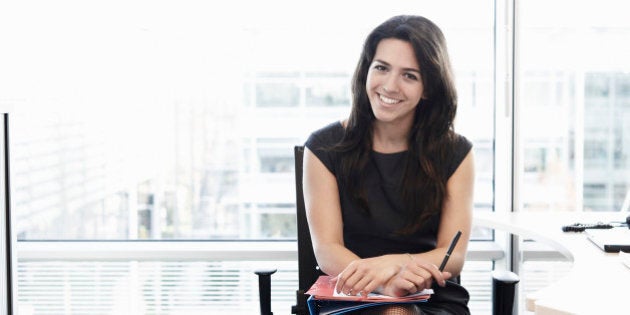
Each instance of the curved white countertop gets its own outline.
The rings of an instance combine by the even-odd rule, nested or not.
[[[630,268],[623,264],[619,253],[606,253],[589,241],[584,233],[563,232],[560,227],[576,223],[588,223],[616,221],[623,221],[629,213],[611,212],[523,212],[519,213],[474,213],[474,225],[501,230],[550,245],[573,262],[572,268],[567,275],[555,283],[525,297],[527,310],[541,315],[558,314],[630,314]]]

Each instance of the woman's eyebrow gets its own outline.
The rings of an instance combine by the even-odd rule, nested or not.
[[[391,67],[391,63],[390,65],[388,62],[378,59],[374,59],[374,61],[382,64],[386,66]],[[420,74],[420,70],[415,68],[403,68],[404,71],[416,72],[416,73]]]

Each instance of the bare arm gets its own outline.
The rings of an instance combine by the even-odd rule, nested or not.
[[[472,222],[473,194],[474,190],[474,155],[472,149],[447,182],[447,196],[443,207],[437,239],[436,249],[428,252],[410,255],[415,263],[406,265],[400,273],[388,283],[388,290],[394,295],[401,295],[430,287],[433,280],[440,282],[444,280],[435,271],[441,263],[452,240],[457,231],[462,231],[462,234],[444,269],[448,274],[459,275],[463,267],[466,255],[468,243],[470,237]]]
[[[307,217],[315,255],[320,268],[328,275],[338,276],[337,290],[349,294],[363,293],[365,295],[375,290],[383,288],[389,280],[399,272],[404,264],[411,260],[404,254],[387,255],[365,259],[361,259],[345,247],[343,239],[343,226],[338,186],[335,177],[311,151],[305,148],[304,158],[303,188]]]
[[[360,258],[344,247],[343,234],[343,225],[339,197],[338,186],[335,177],[309,149],[305,147],[303,166],[303,187],[306,212],[314,250],[317,261],[322,271],[329,275],[335,276],[342,272],[349,263]]]
[[[415,257],[428,260],[439,266],[454,236],[459,231],[463,232],[444,270],[449,272],[454,275],[459,275],[463,267],[470,237],[472,222],[473,199],[474,187],[474,155],[472,149],[464,159],[455,172],[450,178],[447,183],[447,196],[443,206],[437,241],[437,245],[435,250],[422,254],[416,254]]]

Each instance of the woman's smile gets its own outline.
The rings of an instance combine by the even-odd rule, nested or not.
[[[381,101],[387,105],[394,105],[402,101],[397,99],[387,97],[381,94],[379,94],[379,97]]]

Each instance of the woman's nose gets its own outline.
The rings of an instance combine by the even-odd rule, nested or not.
[[[385,92],[392,93],[398,92],[398,86],[397,77],[394,75],[389,75],[384,79],[382,87]]]

